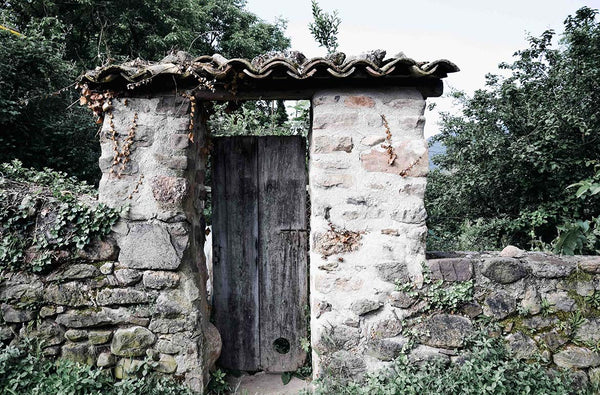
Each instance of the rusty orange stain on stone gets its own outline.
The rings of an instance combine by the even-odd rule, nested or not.
[[[361,96],[351,96],[345,99],[344,103],[346,107],[354,108],[357,107],[368,107],[370,108],[375,106],[375,102],[371,97],[367,96],[359,95]]]

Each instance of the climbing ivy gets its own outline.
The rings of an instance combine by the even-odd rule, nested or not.
[[[25,270],[33,272],[40,272],[67,256],[89,245],[95,240],[108,234],[119,217],[119,211],[102,204],[96,204],[96,192],[92,187],[62,173],[47,169],[41,171],[25,168],[16,160],[10,163],[0,164],[0,271],[11,270]]]

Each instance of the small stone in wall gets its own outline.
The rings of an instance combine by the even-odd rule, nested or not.
[[[63,346],[61,356],[66,359],[76,362],[89,365],[94,365],[96,362],[95,352],[93,347],[89,343],[84,342],[80,343],[68,343]]]
[[[395,282],[404,283],[409,281],[408,271],[406,262],[394,261],[385,261],[383,262],[379,262],[375,264],[375,267],[379,277],[383,280],[389,282]]]
[[[422,177],[426,176],[428,172],[427,149],[425,143],[421,140],[408,140],[393,146],[394,152],[397,156],[392,164],[389,163],[390,158],[388,153],[375,148],[360,155],[361,166],[368,172],[380,172],[400,175],[404,177]]]
[[[519,258],[524,256],[525,252],[517,247],[516,246],[508,245],[500,252],[500,256],[503,257],[515,258]]]
[[[98,356],[96,364],[98,367],[110,367],[114,366],[116,362],[116,358],[115,355],[109,352],[103,352],[98,355]]]
[[[528,275],[528,271],[526,266],[518,260],[513,258],[492,258],[487,260],[483,269],[482,274],[491,280],[501,284],[507,284],[515,282]]]
[[[466,303],[460,307],[460,312],[465,315],[472,319],[476,318],[477,317],[483,313],[483,310],[480,304],[476,302],[472,302],[470,303]]]
[[[85,340],[87,340],[88,336],[88,332],[84,330],[69,329],[64,334],[65,338],[73,342],[77,342]]]
[[[600,256],[583,256],[578,258],[578,266],[584,271],[588,273],[596,274],[600,274]]]
[[[6,304],[2,304],[1,308],[3,320],[8,323],[20,323],[30,321],[34,319],[36,315],[35,311],[28,310],[24,310],[16,309],[10,305]]]
[[[345,229],[338,228],[330,224],[330,229],[324,233],[316,234],[315,236],[315,250],[323,256],[325,257],[338,254],[356,251],[359,247],[362,236],[362,232],[355,232]]]
[[[557,330],[553,330],[548,332],[543,333],[535,337],[535,340],[539,343],[546,345],[550,350],[555,351],[561,347],[568,342],[568,339],[561,334]]]
[[[103,275],[107,275],[112,274],[114,266],[114,262],[107,262],[103,264],[102,264],[99,269],[100,271]]]
[[[13,285],[9,285],[5,283],[0,288],[0,300],[5,301],[28,302],[35,302],[41,300],[43,291],[43,284],[38,278],[30,280],[32,282],[17,283]]]
[[[348,313],[343,315],[342,319],[342,323],[347,326],[354,328],[358,328],[360,325],[360,320],[359,316],[353,313],[349,312]]]
[[[535,317],[528,318],[523,320],[523,324],[527,327],[533,329],[542,329],[556,326],[560,322],[556,317],[552,317],[534,316]]]
[[[417,300],[404,292],[394,291],[390,293],[388,300],[391,306],[395,307],[400,308],[406,309],[412,306]]]
[[[47,277],[47,281],[55,281],[74,280],[85,279],[95,277],[99,275],[99,271],[95,266],[87,264],[72,264],[67,266],[64,270],[52,273],[51,275]]]
[[[111,351],[114,355],[129,357],[145,355],[146,350],[156,342],[156,336],[150,331],[143,327],[136,326],[130,328],[122,329],[118,329],[114,334],[111,346]]]
[[[158,317],[151,320],[149,327],[150,330],[156,333],[165,334],[172,334],[185,331],[186,330],[192,330],[195,325],[184,318],[158,318]]]
[[[374,146],[382,143],[386,140],[384,135],[371,135],[365,137],[361,140],[361,144],[362,144],[366,146]]]
[[[418,326],[419,338],[423,344],[434,347],[451,348],[458,348],[463,346],[465,341],[473,332],[473,325],[469,319],[458,315],[438,314],[426,319],[424,323]]]
[[[508,335],[505,339],[507,342],[507,349],[512,353],[515,358],[520,359],[528,359],[532,357],[536,354],[538,350],[535,341],[521,332],[519,332],[512,334]]]
[[[47,287],[44,291],[44,298],[47,302],[59,305],[69,306],[73,307],[90,306],[94,305],[93,296],[90,291],[80,282],[70,282],[57,285],[53,284]]]
[[[320,300],[322,301],[317,301],[315,304],[315,309],[314,307],[313,312],[316,318],[318,318],[324,313],[332,310],[332,308],[331,304],[324,300]]]
[[[366,299],[360,299],[353,302],[350,306],[350,310],[357,315],[361,316],[379,309],[383,304],[378,301]]]
[[[107,343],[111,340],[112,336],[112,331],[108,330],[104,330],[102,331],[90,331],[88,335],[89,342],[94,345],[98,345]]]
[[[313,138],[313,152],[317,154],[324,154],[336,152],[351,152],[353,148],[353,142],[351,136],[317,136]]]
[[[471,259],[459,258],[448,258],[444,259],[432,259],[427,261],[427,264],[431,272],[431,277],[436,280],[451,281],[451,282],[462,281],[467,281],[471,279],[473,275],[473,265]]]
[[[98,304],[102,306],[113,305],[142,304],[148,302],[148,296],[145,292],[127,288],[106,288],[99,292],[96,299]]]
[[[546,255],[548,254],[535,253],[528,256],[528,261],[534,276],[540,278],[561,278],[566,277],[575,271],[576,267],[574,263],[565,261],[556,256]]]
[[[179,282],[179,275],[178,273],[163,271],[145,271],[143,275],[143,283],[146,288],[157,289],[171,288],[176,286]]]
[[[397,336],[397,337],[374,340],[369,342],[368,349],[367,353],[372,356],[380,360],[385,361],[391,361],[397,358],[402,352],[405,346],[408,344],[409,340],[408,338],[401,336]]]
[[[177,368],[177,363],[174,357],[170,355],[166,354],[160,354],[159,359],[156,364],[155,369],[158,372],[167,374],[171,374],[176,372]]]
[[[83,249],[77,251],[77,257],[83,259],[87,261],[95,262],[104,261],[111,261],[116,259],[118,254],[118,248],[116,243],[114,239],[108,237],[102,240],[98,239],[93,240],[92,243],[87,246]]]
[[[582,341],[586,342],[590,342],[596,345],[600,340],[600,318],[590,318],[579,327],[576,332],[576,338]]]
[[[367,331],[367,336],[372,339],[377,339],[394,337],[400,335],[402,331],[402,322],[393,311],[386,311],[384,310],[374,316],[372,321],[368,324]]]
[[[443,352],[444,350],[437,348],[429,346],[423,345],[419,345],[410,351],[408,359],[412,363],[418,363],[438,361],[439,362],[446,363],[450,361],[450,356]]]
[[[334,377],[346,377],[351,378],[354,380],[360,380],[366,371],[366,365],[362,357],[352,352],[344,350],[340,350],[335,352],[321,361],[325,370]]]
[[[31,339],[35,339],[40,342],[41,347],[46,348],[62,344],[65,340],[65,334],[64,330],[61,326],[56,324],[51,321],[45,321],[40,323],[39,323],[35,329],[31,329],[26,327],[23,327],[20,332],[20,337],[26,337]]]
[[[54,316],[57,314],[56,307],[54,306],[43,306],[40,310],[39,314],[41,318],[45,318]]]
[[[514,297],[504,291],[497,291],[488,296],[485,300],[483,310],[484,310],[484,314],[492,317],[498,320],[505,318],[511,314],[516,311],[516,301]]]
[[[575,310],[577,306],[575,300],[568,296],[568,293],[563,291],[557,291],[559,292],[554,292],[546,294],[545,298],[555,311],[560,311],[570,312]]]
[[[532,287],[527,289],[523,295],[523,298],[521,302],[521,308],[525,310],[529,314],[533,315],[537,314],[541,312],[541,299],[536,289]]]
[[[553,355],[553,360],[556,365],[560,367],[569,369],[574,368],[582,368],[595,367],[600,365],[600,355],[596,352],[594,352],[586,348],[573,346],[569,346],[565,349]]]
[[[137,372],[140,367],[144,364],[144,360],[139,360],[128,358],[122,358],[124,359],[119,359],[115,367],[114,371],[116,379],[125,379],[131,377],[135,377],[134,372]]]
[[[317,178],[314,182],[316,186],[321,187],[326,189],[335,187],[344,188],[351,188],[354,184],[354,177],[350,174],[323,174]]]
[[[186,198],[189,188],[188,181],[184,178],[161,176],[156,176],[151,180],[153,196],[155,200],[160,203],[168,205],[179,205]]]
[[[390,216],[395,221],[405,224],[421,224],[425,222],[427,218],[427,214],[424,206],[420,205],[419,206],[410,208],[406,208],[398,210],[393,211]]]
[[[114,271],[114,275],[120,285],[131,285],[137,283],[142,277],[142,272],[137,270],[131,269],[119,269]]]
[[[330,326],[322,328],[318,334],[317,340],[313,346],[317,352],[322,353],[333,352],[339,350],[347,350],[355,347],[359,344],[360,338],[359,339],[360,334],[358,329],[342,325]]]

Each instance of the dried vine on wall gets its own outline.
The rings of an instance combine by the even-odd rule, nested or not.
[[[392,145],[392,134],[387,120],[384,114],[380,114],[386,131],[386,136],[385,143],[380,146],[385,149],[389,157],[388,165],[392,166],[397,156]]]

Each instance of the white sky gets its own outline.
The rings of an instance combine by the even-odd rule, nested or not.
[[[432,60],[446,58],[457,64],[462,71],[450,75],[445,81],[447,93],[448,86],[471,93],[476,89],[483,87],[485,74],[496,71],[498,62],[510,62],[515,51],[527,47],[526,34],[538,36],[548,28],[561,32],[564,19],[584,5],[594,8],[600,8],[600,0],[583,1],[575,0],[508,0],[500,1],[478,0],[362,0],[319,0],[320,7],[329,12],[337,9],[342,20],[339,32],[339,50],[349,55],[358,54],[371,49],[385,49],[389,58],[401,51],[407,56],[418,61]],[[287,36],[292,39],[292,49],[299,50],[309,57],[322,56],[326,51],[316,45],[308,29],[308,25],[312,20],[310,0],[247,0],[247,9],[267,21],[272,22],[280,16],[288,20]],[[427,114],[426,137],[437,133],[437,111]],[[439,110],[451,110],[451,98],[429,99],[437,103]]]

